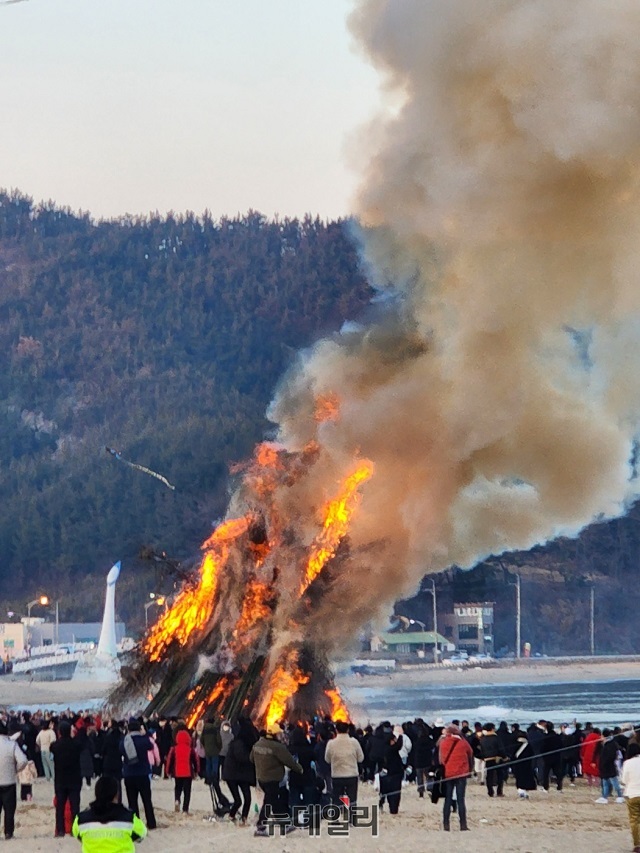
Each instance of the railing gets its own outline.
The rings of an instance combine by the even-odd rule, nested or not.
[[[13,674],[25,673],[53,666],[57,666],[80,661],[90,649],[91,644],[75,644],[78,645],[86,645],[87,648],[64,654],[52,654],[33,657],[19,661],[13,663]]]

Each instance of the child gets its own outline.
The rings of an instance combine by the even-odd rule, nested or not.
[[[175,812],[180,811],[180,799],[184,794],[183,807],[183,813],[188,814],[190,801],[192,782],[198,775],[198,759],[196,753],[191,744],[191,738],[187,730],[181,729],[176,734],[176,744],[170,749],[167,759],[167,774],[175,779]]]
[[[29,760],[23,769],[18,772],[17,777],[20,784],[20,798],[22,802],[31,802],[33,798],[33,784],[38,776],[36,767],[34,761]],[[22,732],[18,731],[11,736],[11,740],[15,741],[26,757],[27,752]]]

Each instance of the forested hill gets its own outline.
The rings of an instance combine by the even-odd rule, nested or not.
[[[129,217],[101,223],[51,204],[35,206],[25,195],[0,193],[0,606],[24,614],[26,601],[43,592],[60,600],[61,618],[100,618],[105,573],[115,559],[125,561],[117,596],[120,615],[140,628],[149,591],[170,589],[171,579],[162,563],[140,558],[141,552],[157,548],[178,559],[192,557],[226,507],[229,464],[243,460],[270,427],[263,416],[278,381],[298,350],[360,313],[372,297],[343,222],[322,222],[316,219],[269,221],[257,213],[217,222],[206,216]],[[447,573],[438,579],[442,604],[482,599],[495,601],[497,644],[511,647],[514,634],[514,571],[523,578],[523,637],[545,652],[589,650],[589,586],[597,586],[598,647],[603,651],[639,651],[640,508],[636,506],[626,519],[592,526],[576,541],[561,540],[543,548],[490,561],[473,573]],[[106,444],[121,450],[124,456],[164,474],[177,487],[174,493],[149,476],[131,470],[105,453]],[[426,594],[407,605],[419,619],[431,610]]]
[[[0,598],[17,602],[42,590],[72,606],[100,608],[100,597],[83,581],[90,572],[102,577],[114,559],[122,558],[142,576],[146,565],[131,562],[144,546],[158,547],[178,557],[194,553],[226,506],[228,464],[244,459],[269,426],[263,415],[278,380],[298,350],[359,313],[371,297],[343,222],[323,222],[317,219],[269,221],[257,213],[217,222],[206,216],[137,217],[97,223],[51,204],[35,206],[28,197],[0,192],[0,496]],[[132,471],[105,453],[105,444],[119,449],[123,455],[163,473],[177,487],[174,493],[152,478]],[[127,591],[150,589],[154,579],[133,584],[130,570],[122,573],[121,606],[127,611]]]

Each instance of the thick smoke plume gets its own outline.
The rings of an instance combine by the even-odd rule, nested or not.
[[[271,412],[282,442],[292,450],[315,438],[337,468],[357,449],[377,468],[351,531],[351,541],[362,548],[383,540],[385,547],[368,547],[360,570],[349,579],[354,588],[353,607],[368,609],[415,586],[421,574],[455,564],[468,568],[487,554],[527,548],[561,534],[574,534],[593,519],[621,514],[639,489],[630,467],[640,405],[640,350],[637,345],[640,309],[640,5],[634,0],[482,0],[360,0],[351,18],[351,28],[370,59],[384,73],[390,107],[367,131],[366,170],[358,203],[368,272],[383,295],[382,316],[370,326],[319,342],[282,386]],[[340,401],[340,418],[318,423],[310,416],[315,397],[335,394]],[[329,486],[334,466],[326,465],[324,482],[307,482],[309,502]]]
[[[487,554],[527,548],[561,534],[575,534],[591,520],[621,514],[639,491],[634,468],[640,405],[640,4],[635,0],[359,0],[351,19],[353,33],[385,78],[389,108],[368,130],[361,160],[367,164],[357,208],[366,267],[380,294],[366,325],[348,327],[304,353],[281,386],[269,414],[278,427],[276,444],[258,448],[232,499],[227,522],[207,542],[198,589],[184,593],[146,639],[137,677],[147,685],[165,673],[157,701],[177,705],[187,688],[192,718],[225,695],[238,706],[256,696],[257,717],[276,719],[299,685],[308,709],[328,700],[332,681],[321,666],[388,603],[415,588],[423,575],[454,564],[469,568]]]

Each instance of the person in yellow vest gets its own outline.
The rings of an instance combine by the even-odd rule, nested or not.
[[[82,842],[82,853],[133,853],[135,841],[141,840],[147,835],[147,830],[143,822],[134,813],[118,802],[119,793],[117,780],[107,777],[101,777],[95,784],[95,799],[88,808],[77,815],[73,823],[72,834]]]

